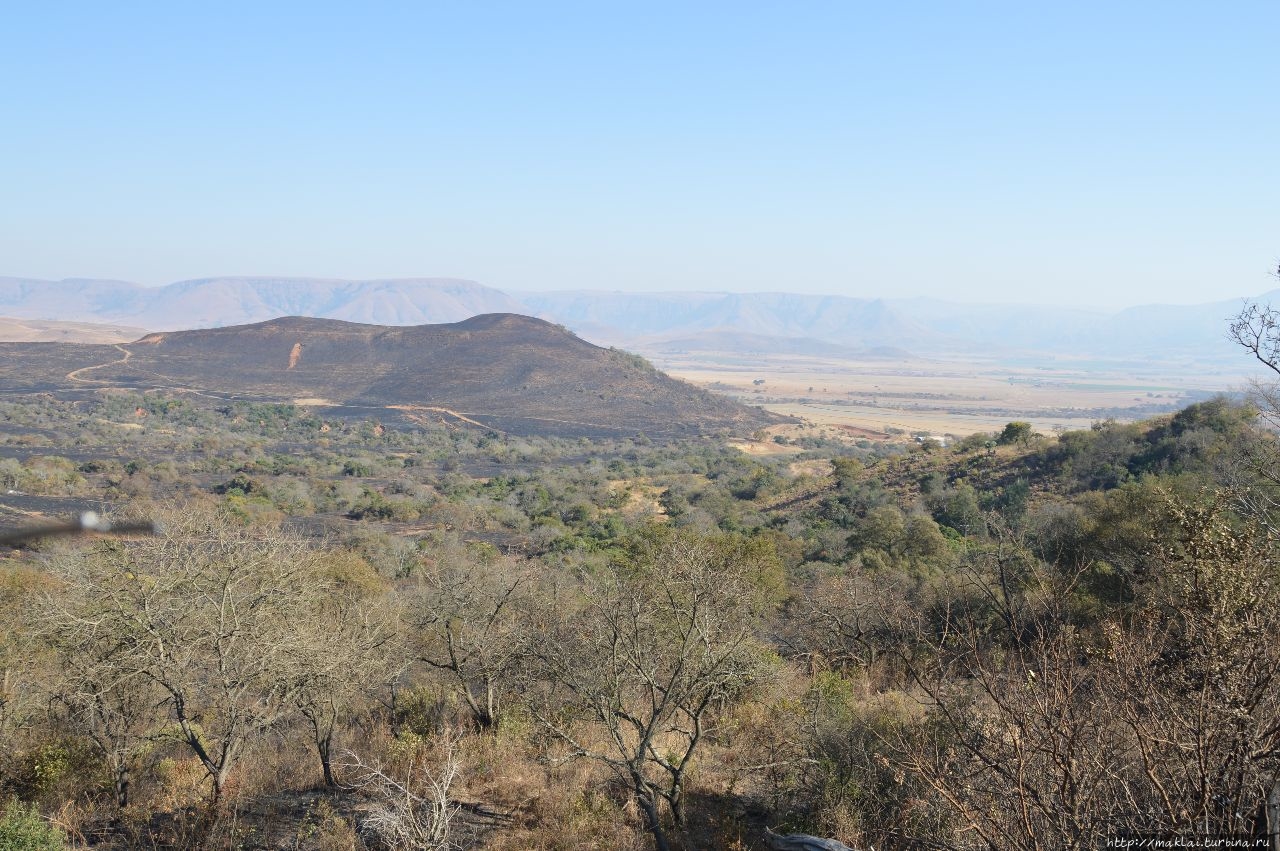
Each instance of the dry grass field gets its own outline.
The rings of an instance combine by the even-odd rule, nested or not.
[[[1015,362],[981,357],[896,360],[841,360],[789,355],[744,356],[697,352],[653,357],[655,364],[672,375],[776,412],[796,417],[849,438],[881,439],[904,432],[963,436],[979,431],[996,431],[1012,419],[1029,420],[1039,432],[1083,428],[1102,419],[1133,420],[1177,409],[1205,396],[1246,389],[1250,366],[1243,359],[1237,371],[1187,362],[1111,362],[1083,359]]]

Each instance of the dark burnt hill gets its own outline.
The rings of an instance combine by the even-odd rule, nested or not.
[[[44,364],[31,348],[18,344],[2,347],[11,360],[0,388],[31,384],[17,378],[19,362],[29,363],[25,375],[64,386],[121,385],[180,388],[219,394],[283,399],[322,399],[336,405],[436,409],[429,414],[520,433],[677,435],[721,431],[746,432],[781,418],[725,399],[660,373],[643,360],[628,353],[597,347],[548,322],[514,314],[488,314],[451,324],[393,327],[294,317],[235,327],[154,334],[121,346],[62,346],[44,349]]]

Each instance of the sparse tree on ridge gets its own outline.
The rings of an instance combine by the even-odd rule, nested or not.
[[[1033,435],[1033,428],[1030,422],[1023,421],[1013,421],[1008,423],[996,438],[996,442],[1001,445],[1009,445],[1016,444],[1026,445],[1031,439]]]

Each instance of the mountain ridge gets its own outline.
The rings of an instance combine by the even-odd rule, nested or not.
[[[86,279],[44,280],[0,277],[0,314],[24,319],[114,322],[160,331],[247,324],[289,315],[306,315],[390,325],[456,321],[485,312],[521,312],[525,307],[502,292],[468,280],[453,278],[362,279],[274,277],[211,277],[180,281],[159,287],[144,287],[126,282]]]
[[[953,354],[1017,357],[1038,353],[1061,357],[1102,357],[1120,359],[1204,358],[1226,362],[1238,357],[1225,338],[1226,323],[1247,300],[1241,297],[1196,305],[1142,305],[1114,311],[1015,304],[979,304],[921,298],[871,298],[783,293],[546,291],[512,294],[459,278],[364,279],[265,277],[215,277],[194,279],[152,288],[127,282],[86,278],[52,281],[0,277],[0,314],[20,320],[53,320],[108,323],[159,331],[247,324],[287,315],[305,315],[391,326],[451,322],[486,313],[526,313],[559,323],[596,342],[652,351],[655,340],[702,338],[701,347],[727,342],[727,333],[783,339],[807,339],[860,351],[886,346],[926,356]],[[1252,298],[1259,301],[1280,299],[1280,290]],[[767,348],[785,350],[796,346],[779,342]]]

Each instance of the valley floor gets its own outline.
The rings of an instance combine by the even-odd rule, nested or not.
[[[695,352],[653,357],[657,367],[694,384],[785,415],[794,416],[848,437],[877,439],[905,433],[964,436],[979,431],[998,430],[1011,420],[1027,420],[1041,433],[1084,428],[1099,420],[1131,421],[1176,410],[1189,403],[1221,393],[1231,394],[1247,389],[1250,377],[1246,369],[1188,362],[1129,362],[1086,360],[1021,363],[980,357],[856,361],[785,355],[744,356]]]

